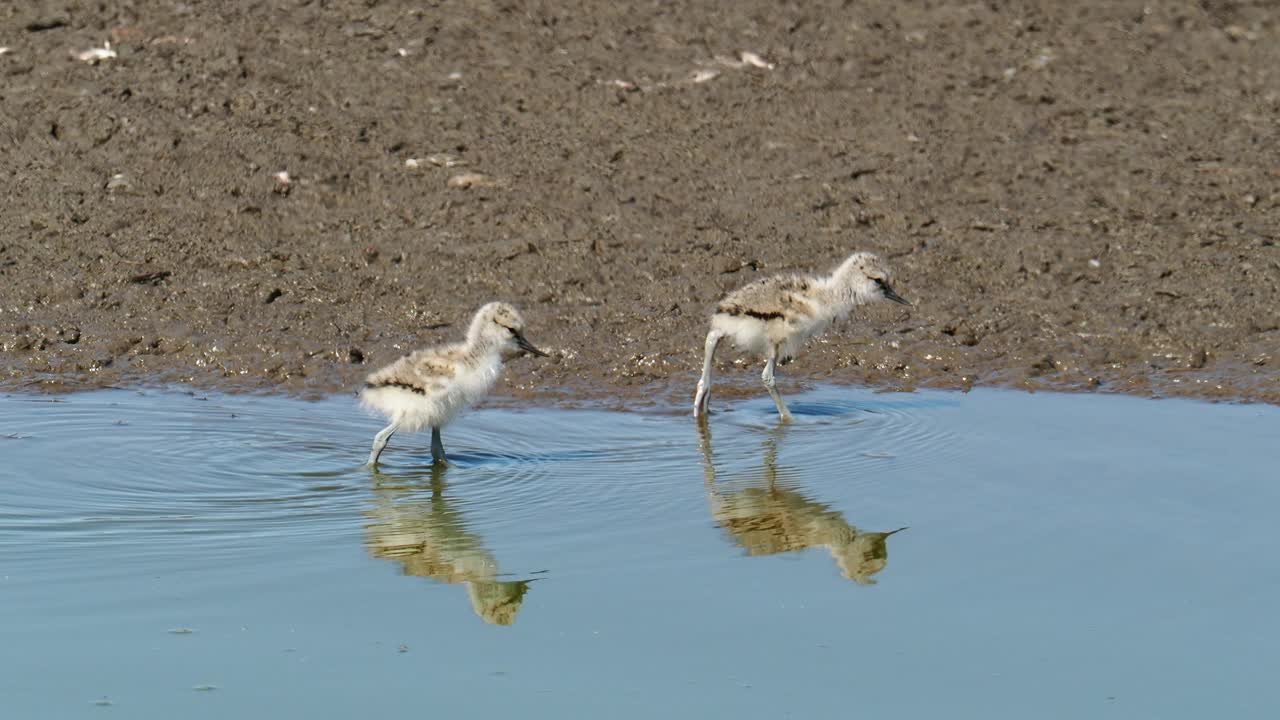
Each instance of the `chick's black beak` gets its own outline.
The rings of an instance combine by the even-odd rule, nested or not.
[[[548,357],[548,354],[540,350],[526,339],[523,334],[517,331],[513,331],[514,337],[519,348],[529,354],[542,357]]]
[[[881,287],[885,298],[894,302],[908,306],[913,304],[896,293],[891,286],[886,283],[881,283]]]

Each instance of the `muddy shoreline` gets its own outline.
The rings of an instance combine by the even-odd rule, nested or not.
[[[604,3],[254,3],[237,0],[218,4],[130,3],[114,9],[67,1],[0,7],[0,139],[7,192],[0,220],[0,390],[54,391],[120,385],[188,384],[201,389],[320,393],[351,390],[368,371],[417,346],[456,339],[479,304],[505,298],[526,313],[530,338],[555,357],[515,362],[497,391],[507,396],[637,406],[689,402],[709,312],[721,293],[768,273],[827,271],[856,248],[885,254],[913,307],[867,307],[779,373],[784,393],[808,383],[859,383],[886,389],[998,386],[1280,402],[1280,25],[1268,2],[1218,2],[1158,7],[1102,2],[1026,2],[1004,9],[950,2],[926,9],[890,2],[606,7]],[[717,397],[759,395],[758,367],[722,352]],[[109,42],[115,56],[90,64],[73,55]]]

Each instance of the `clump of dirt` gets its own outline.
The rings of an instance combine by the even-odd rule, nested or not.
[[[849,381],[893,388],[995,385],[1280,400],[1280,124],[1280,25],[1265,1],[1140,7],[1097,0],[992,4],[865,2],[662,4],[447,2],[226,3],[11,3],[0,9],[0,126],[6,199],[0,218],[0,387],[44,389],[174,381],[236,389],[338,390],[413,347],[459,337],[472,310],[492,298],[516,302],[531,322],[529,338],[555,352],[553,361],[521,361],[503,388],[514,395],[620,398],[624,403],[688,400],[709,312],[719,294],[768,272],[827,270],[856,248],[885,254],[915,307],[871,307],[788,366],[779,381]],[[727,353],[721,380],[755,391],[757,369],[736,371]]]

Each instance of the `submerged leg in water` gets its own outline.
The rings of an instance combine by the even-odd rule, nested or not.
[[[376,466],[379,458],[389,439],[397,431],[397,425],[392,423],[376,434],[368,460],[367,465],[372,466]]]
[[[442,442],[441,432],[439,427],[433,427],[432,432],[431,445],[433,462],[442,465],[447,464],[444,448]]]
[[[704,360],[701,377],[698,382],[694,402],[694,416],[702,419],[706,416],[711,387],[712,366],[716,349],[725,335],[720,331],[713,329],[707,335],[704,346]]]
[[[774,376],[774,370],[776,363],[777,351],[775,350],[769,354],[765,367],[762,372],[762,381],[776,405],[779,415],[780,422],[789,422],[792,417],[786,405],[776,387]]]

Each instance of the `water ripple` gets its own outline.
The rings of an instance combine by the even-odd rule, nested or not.
[[[478,549],[519,538],[519,548],[537,550],[504,572],[521,581],[556,557],[582,571],[616,559],[597,548],[706,524],[704,489],[699,439],[692,418],[581,410],[478,410],[446,429],[443,439],[452,464],[445,475],[431,469],[428,433],[394,435],[377,473],[361,466],[378,422],[366,419],[348,396],[307,403],[272,398],[109,391],[68,396],[53,404],[7,397],[18,424],[0,429],[23,437],[9,441],[18,471],[0,471],[6,502],[0,513],[0,547],[33,557],[43,547],[108,549],[122,559],[181,557],[192,542],[219,556],[280,553],[300,541],[362,538],[371,551],[403,525],[426,546],[448,549],[450,538],[467,538]],[[796,421],[780,428],[768,399],[729,405],[713,416],[716,463],[726,476],[756,472],[766,440],[780,451],[779,474],[797,487],[834,482],[862,493],[885,481],[887,469],[903,472],[941,463],[962,450],[957,438],[937,425],[936,407],[947,400],[875,394],[858,399],[813,393],[791,400]],[[637,565],[666,562],[657,543],[646,543],[645,555],[627,558]],[[431,530],[446,509],[445,530]]]
[[[350,435],[337,413],[298,414],[289,404],[257,398],[214,399],[171,393],[100,392],[70,397],[23,415],[22,432],[30,435],[17,450],[24,456],[5,488],[9,508],[0,518],[0,544],[56,535],[64,542],[105,543],[140,546],[177,534],[232,545],[260,544],[264,540],[283,533],[320,535],[334,532],[360,498],[357,485],[336,465],[344,443],[323,438]],[[314,468],[319,461],[332,467]]]
[[[878,394],[859,399],[823,398],[822,392],[813,392],[788,401],[794,420],[781,429],[788,445],[798,446],[794,457],[803,457],[803,475],[822,476],[836,472],[857,482],[869,481],[886,468],[907,472],[926,467],[937,467],[963,454],[964,447],[956,433],[944,427],[936,412],[940,408],[955,405],[957,401],[937,397],[925,398],[902,394]],[[729,407],[729,411],[711,418],[712,425],[718,427],[716,453],[727,458],[743,460],[760,457],[760,439],[778,427],[776,410],[768,398]]]

